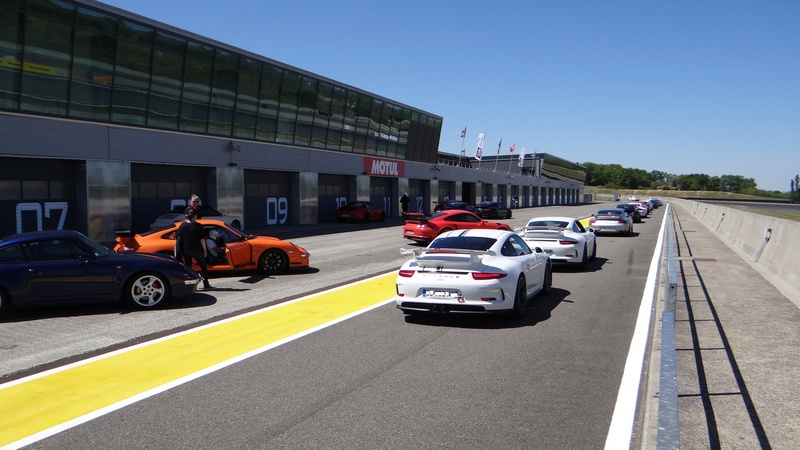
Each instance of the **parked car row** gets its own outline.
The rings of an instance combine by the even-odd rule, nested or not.
[[[187,267],[173,257],[179,222],[172,222],[165,226],[138,235],[126,230],[117,230],[117,243],[113,251],[78,232],[61,230],[30,232],[8,236],[0,240],[0,315],[11,307],[47,306],[51,305],[126,301],[137,309],[153,309],[171,298],[189,296],[195,293],[200,280],[199,267],[195,261],[193,267]],[[217,257],[207,256],[209,272],[258,271],[269,274],[280,274],[292,269],[308,269],[310,256],[307,250],[290,242],[267,236],[255,236],[234,228],[223,220],[201,219],[197,222],[203,227],[204,236],[215,241],[222,251]]]
[[[481,218],[494,219],[508,219],[512,217],[512,210],[495,201],[483,201],[476,205],[471,204],[463,201],[455,200],[449,200],[438,204],[434,207],[434,212],[449,210],[462,210],[470,212]]]
[[[624,208],[601,209],[589,219],[589,228],[585,227],[580,218],[555,216],[531,218],[524,227],[513,232],[507,224],[486,221],[467,210],[443,210],[430,215],[420,214],[407,218],[403,231],[403,238],[429,244],[426,248],[403,252],[414,256],[401,266],[396,277],[396,307],[408,315],[423,313],[466,313],[475,314],[504,313],[519,318],[524,317],[529,300],[539,294],[547,295],[552,287],[552,268],[554,264],[573,264],[583,267],[597,256],[597,233],[611,232],[633,237],[633,211],[639,212],[634,204]]]

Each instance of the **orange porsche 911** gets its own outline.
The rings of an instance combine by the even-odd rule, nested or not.
[[[287,241],[272,237],[251,235],[232,228],[220,220],[201,219],[197,221],[203,226],[205,236],[214,240],[224,252],[214,257],[209,253],[207,259],[209,271],[221,271],[258,270],[264,273],[275,274],[284,273],[291,269],[308,269],[310,254],[305,249]],[[170,226],[140,234],[134,234],[128,230],[117,230],[115,252],[139,252],[173,254],[176,240],[176,231],[181,222],[176,222]],[[195,263],[193,269],[199,271],[199,267]]]

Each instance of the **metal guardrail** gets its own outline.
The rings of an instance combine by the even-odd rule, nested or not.
[[[677,296],[677,269],[675,261],[675,233],[671,215],[671,205],[667,204],[666,213],[667,259],[665,268],[667,277],[665,305],[662,314],[661,356],[659,388],[657,432],[656,448],[659,450],[680,449],[680,441],[678,407],[677,372],[675,333],[675,316]]]

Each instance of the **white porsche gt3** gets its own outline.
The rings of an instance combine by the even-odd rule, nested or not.
[[[403,252],[414,254],[414,258],[406,262],[399,271],[396,280],[396,299],[397,308],[408,314],[422,312],[445,313],[453,312],[468,313],[510,313],[520,318],[525,315],[529,299],[540,293],[548,294],[552,284],[552,270],[549,256],[540,248],[531,249],[517,234],[505,230],[483,229],[469,229],[445,232],[432,241],[427,248]]]
[[[580,219],[568,217],[538,217],[530,220],[526,226],[522,228],[519,234],[528,245],[532,247],[537,246],[543,248],[549,255],[553,263],[571,263],[585,267],[588,261],[596,258],[596,236],[594,230],[585,228],[581,223]]]

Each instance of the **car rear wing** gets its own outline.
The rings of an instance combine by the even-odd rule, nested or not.
[[[134,237],[135,233],[131,232],[133,231],[129,229],[115,229],[115,235],[119,237],[130,238]]]
[[[416,264],[423,268],[437,268],[460,269],[464,270],[469,269],[478,269],[482,264],[482,258],[485,256],[496,256],[496,252],[492,251],[457,249],[417,249],[411,250],[401,249],[401,254],[413,254]]]
[[[541,240],[556,240],[564,238],[563,232],[566,230],[561,227],[528,226],[530,227],[522,227],[520,230],[520,236],[526,239]]]
[[[130,229],[116,229],[115,231],[116,237],[115,241],[122,246],[129,249],[135,249],[139,247],[138,241],[136,240],[135,235]]]
[[[430,216],[423,213],[403,213],[403,218],[405,221],[405,223],[414,223],[423,224],[428,222]]]

